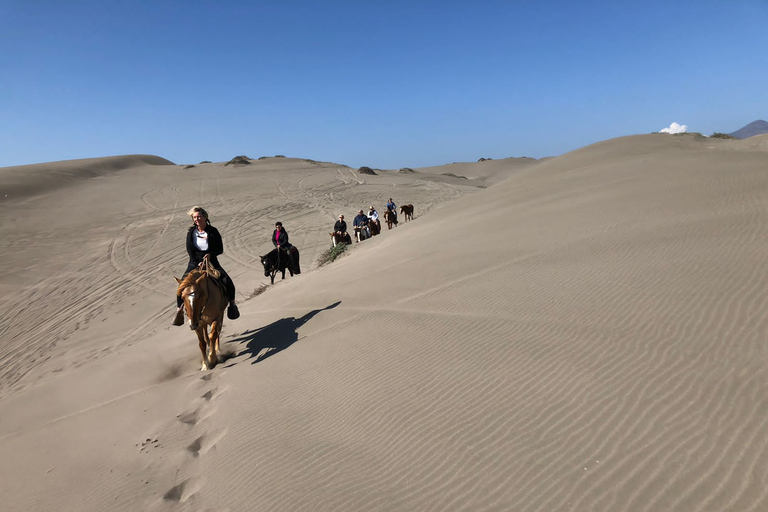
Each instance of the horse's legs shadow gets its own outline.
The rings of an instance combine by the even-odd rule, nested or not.
[[[291,317],[283,318],[271,324],[258,329],[247,331],[238,337],[227,342],[239,345],[245,343],[245,347],[233,357],[238,357],[245,354],[249,354],[248,358],[253,360],[251,364],[255,364],[289,347],[298,340],[297,330],[319,312],[332,309],[339,305],[340,300],[326,307],[311,311],[300,318]]]

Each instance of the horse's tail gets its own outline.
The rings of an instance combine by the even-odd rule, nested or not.
[[[300,266],[300,257],[299,250],[294,246],[292,246],[291,250],[292,254],[292,258],[294,265],[294,274],[299,274],[301,273]]]

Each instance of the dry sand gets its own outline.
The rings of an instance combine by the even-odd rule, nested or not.
[[[154,156],[116,157],[0,169],[2,248],[0,379],[0,509],[13,511],[52,510],[485,511],[765,511],[768,502],[768,135],[737,142],[661,134],[612,139],[550,160],[511,159],[364,175],[341,165],[274,157],[238,167],[204,163],[188,169]],[[185,268],[184,233],[191,220],[184,214],[194,203],[205,206],[225,239],[222,263],[236,281],[242,318],[226,322],[222,348],[229,358],[210,372],[200,372],[196,336],[186,327],[171,327],[175,282]],[[381,211],[387,198],[416,205],[415,220],[351,248],[347,256],[318,268],[335,217],[374,204]],[[267,282],[257,258],[271,247],[269,236],[275,221],[281,219],[302,256],[302,274],[254,292]]]

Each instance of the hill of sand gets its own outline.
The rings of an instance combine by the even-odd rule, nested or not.
[[[40,164],[0,168],[0,196],[6,201],[14,201],[31,196],[37,196],[63,187],[81,184],[84,179],[105,177],[115,172],[140,167],[152,166],[175,165],[170,161],[153,155],[127,155],[110,157],[73,160]]]
[[[768,264],[768,137],[739,141],[655,134],[608,140],[550,160],[513,159],[364,175],[341,165],[296,159],[270,158],[239,167],[208,163],[189,169],[156,161],[80,178],[64,187],[46,188],[44,173],[30,177],[29,194],[2,200],[3,255],[0,393],[0,487],[4,510],[281,510],[758,511],[768,509]],[[209,372],[200,372],[196,336],[186,327],[172,327],[174,281],[185,268],[184,233],[191,220],[184,214],[193,203],[206,207],[225,240],[222,263],[237,284],[241,318],[225,323],[222,348],[228,359]],[[373,204],[382,209],[387,197],[416,206],[415,220],[350,248],[349,254],[318,268],[334,218]],[[303,274],[268,286],[257,257],[271,248],[269,237],[275,220],[281,220],[302,254]]]

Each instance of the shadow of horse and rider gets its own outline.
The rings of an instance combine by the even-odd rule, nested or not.
[[[291,317],[283,318],[263,327],[247,331],[227,342],[238,345],[246,344],[244,348],[236,353],[235,358],[247,354],[251,364],[255,364],[288,348],[299,340],[298,329],[320,312],[330,310],[338,306],[342,302],[338,301],[324,308],[313,310],[299,318]]]

